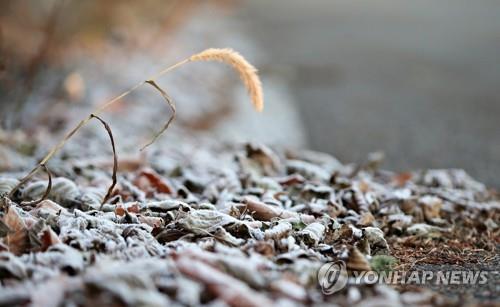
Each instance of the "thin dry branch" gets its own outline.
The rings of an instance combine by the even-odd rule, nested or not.
[[[113,157],[113,164],[112,183],[108,189],[107,193],[106,194],[102,201],[101,205],[101,209],[102,207],[110,197],[117,182],[117,177],[118,161],[115,146],[115,144],[111,128],[110,127],[105,121],[96,115],[92,114],[91,113],[91,117],[96,119],[100,121],[106,130],[109,136],[112,147]]]

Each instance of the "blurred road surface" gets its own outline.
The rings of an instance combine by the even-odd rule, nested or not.
[[[361,159],[370,151],[383,150],[387,156],[385,167],[400,170],[419,168],[464,168],[476,178],[500,188],[500,2],[488,0],[470,1],[449,0],[401,1],[390,0],[376,1],[312,1],[286,0],[270,1],[259,0],[245,2],[237,17],[267,54],[266,69],[290,78],[295,98],[302,113],[311,147],[329,152],[346,162]]]

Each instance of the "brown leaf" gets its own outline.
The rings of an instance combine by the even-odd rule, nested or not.
[[[127,207],[127,211],[130,213],[136,213],[136,214],[140,212],[140,206],[136,203],[133,204]]]
[[[375,220],[374,216],[370,213],[372,212],[367,211],[367,212],[362,213],[359,221],[358,222],[359,225],[364,226],[368,226],[372,225],[372,224]]]
[[[5,237],[8,233],[10,230],[8,226],[1,220],[0,221],[0,237]]]
[[[265,241],[256,241],[254,245],[250,247],[252,248],[258,253],[266,257],[270,258],[274,256],[275,256],[275,252],[274,245],[271,243],[273,242]]]
[[[3,221],[4,223],[10,230],[5,239],[5,242],[9,249],[9,251],[16,255],[20,255],[29,248],[29,241],[28,232],[26,226],[23,219],[19,214],[13,206],[9,207],[6,215],[4,216]]]
[[[168,183],[168,182],[152,169],[143,169],[136,178],[133,183],[142,190],[147,193],[151,191],[151,187],[155,190],[160,193],[172,194],[173,190]]]
[[[346,265],[349,270],[356,271],[370,271],[371,267],[368,261],[364,255],[355,247],[352,247],[349,251],[349,257],[346,263]]]
[[[54,202],[50,200],[46,199],[38,204],[35,208],[30,211],[30,214],[37,217],[41,217],[41,215],[45,214],[49,214],[56,215],[60,212],[64,212],[68,210],[67,209]]]
[[[305,178],[302,176],[298,174],[293,174],[278,179],[278,183],[282,185],[283,186],[290,186],[298,184],[301,184],[305,182]]]
[[[272,302],[264,295],[254,290],[240,280],[233,277],[209,265],[197,260],[191,258],[191,259],[179,255],[175,260],[177,267],[181,273],[196,281],[204,284],[208,290],[224,302],[230,306],[271,306]]]
[[[287,210],[276,206],[269,205],[263,202],[255,200],[248,197],[243,200],[244,206],[239,210],[247,210],[256,218],[260,220],[264,220],[268,221],[274,218],[292,218],[296,217],[301,219],[304,223],[310,223],[314,221],[314,217],[306,214],[300,215],[296,212]]]
[[[117,204],[115,208],[115,214],[119,216],[124,216],[126,213],[126,209],[122,206],[124,205],[118,204]]]
[[[158,217],[154,217],[139,215],[138,218],[141,223],[144,223],[154,228],[158,228],[162,226],[163,226],[164,222],[162,218]]]
[[[421,198],[420,197],[419,203],[422,208],[423,214],[425,218],[427,221],[431,221],[436,218],[439,218],[440,216],[441,209],[443,204],[441,199],[437,197],[429,196],[425,196]]]
[[[62,242],[58,238],[57,234],[52,230],[52,228],[47,226],[43,231],[41,237],[41,248],[44,252],[46,250],[51,246]]]
[[[406,183],[407,182],[412,179],[412,173],[408,172],[404,172],[402,173],[396,174],[392,179],[395,185],[398,186],[404,186]]]

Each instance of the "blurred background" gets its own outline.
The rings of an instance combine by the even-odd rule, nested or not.
[[[230,69],[219,64],[193,63],[165,76],[159,83],[172,95],[178,107],[178,117],[171,131],[161,138],[163,142],[181,142],[174,135],[201,136],[237,142],[249,140],[293,148],[309,148],[330,153],[343,162],[360,162],[372,151],[384,151],[386,158],[383,167],[400,171],[424,168],[462,168],[478,179],[494,187],[500,186],[500,2],[491,0],[353,1],[306,1],[292,0],[146,1],[2,0],[0,4],[0,105],[2,128],[6,131],[21,129],[32,135],[43,134],[49,143],[59,140],[58,135],[66,131],[94,107],[162,68],[209,47],[233,47],[258,67],[263,80],[266,106],[264,114],[254,114],[245,92],[237,77]],[[154,89],[142,88],[107,113],[121,146],[137,149],[137,141],[144,142],[168,117],[168,109]]]

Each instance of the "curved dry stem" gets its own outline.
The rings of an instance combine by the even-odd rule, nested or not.
[[[154,135],[151,141],[146,144],[140,149],[141,151],[155,142],[162,133],[166,130],[167,130],[173,120],[175,119],[176,111],[175,105],[169,95],[161,88],[160,88],[154,80],[147,80],[146,82],[158,90],[167,103],[171,109],[172,113],[171,117],[169,118],[167,122],[161,130]]]
[[[109,136],[112,147],[113,157],[113,163],[112,182],[105,196],[102,201],[101,205],[101,209],[102,207],[110,197],[117,182],[117,177],[118,161],[115,146],[115,144],[111,128],[110,127],[105,121],[96,115],[95,114],[91,114],[91,118],[95,118],[95,119],[99,120],[106,130]]]
[[[203,51],[166,68],[160,71],[146,80],[138,83],[122,93],[105,103],[81,121],[55,146],[46,155],[20,182],[9,194],[10,199],[21,185],[25,183],[41,168],[47,169],[45,165],[55,154],[59,152],[69,139],[92,119],[109,107],[134,91],[143,85],[147,83],[158,89],[173,111],[173,115],[159,133],[154,136],[153,140],[141,148],[142,150],[156,141],[159,136],[169,127],[175,116],[175,107],[170,98],[155,82],[158,78],[175,69],[187,63],[195,61],[218,61],[227,63],[237,70],[247,89],[251,97],[254,106],[257,111],[262,111],[263,107],[263,96],[261,83],[256,70],[243,56],[231,49],[216,49],[212,48]]]
[[[20,204],[27,206],[35,206],[39,203],[46,199],[49,195],[51,191],[52,187],[52,178],[51,173],[47,166],[45,164],[41,164],[40,167],[44,169],[48,176],[48,182],[46,190],[44,194],[40,199],[32,201],[27,202],[23,202]]]
[[[42,164],[38,164],[35,168],[31,170],[29,174],[22,178],[18,184],[10,191],[7,197],[11,200],[13,199],[14,195],[18,189],[32,178],[38,171],[42,166]]]

